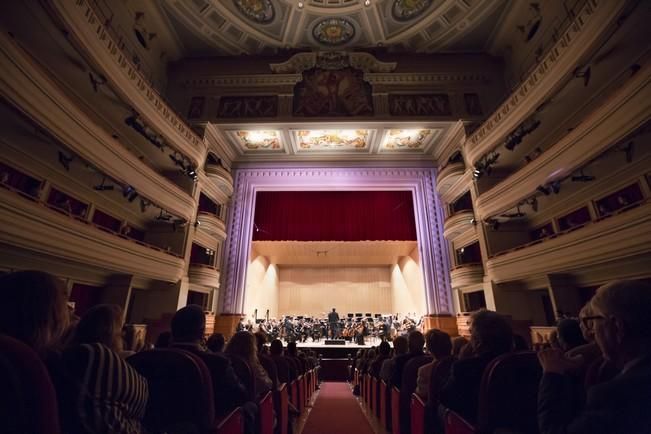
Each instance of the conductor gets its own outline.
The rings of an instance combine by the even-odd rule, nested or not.
[[[332,339],[336,339],[338,337],[339,333],[339,316],[334,307],[331,312],[328,315],[328,320],[331,336]]]

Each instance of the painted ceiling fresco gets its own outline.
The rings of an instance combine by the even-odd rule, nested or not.
[[[385,140],[382,146],[382,150],[387,151],[402,151],[409,150],[420,151],[425,149],[436,137],[439,134],[440,130],[427,129],[392,129],[387,131]]]
[[[296,130],[293,132],[297,147],[299,152],[304,151],[336,151],[345,150],[352,151],[367,150],[369,146],[371,131],[364,129],[333,129],[331,130]]]
[[[334,46],[345,44],[351,41],[355,35],[355,28],[352,22],[344,18],[326,18],[316,23],[312,31],[313,37],[319,42],[325,45]]]
[[[283,149],[280,132],[275,130],[238,130],[226,132],[233,138],[234,138],[240,147],[244,152],[267,151],[282,151]]]

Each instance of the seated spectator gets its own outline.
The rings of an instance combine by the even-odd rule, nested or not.
[[[402,376],[405,365],[412,358],[419,356],[424,355],[423,348],[424,348],[425,340],[423,334],[418,331],[411,331],[408,336],[408,353],[397,356],[393,365],[393,369],[391,375],[391,386],[401,387],[402,383]]]
[[[452,355],[455,359],[459,359],[461,355],[461,351],[462,351],[464,347],[466,347],[469,342],[465,337],[461,336],[456,336],[452,341]]]
[[[225,345],[225,339],[222,333],[213,333],[206,342],[206,347],[214,353],[222,353]]]
[[[368,373],[371,363],[375,360],[376,354],[374,348],[370,348],[366,353],[361,365],[361,374],[365,374]]]
[[[441,404],[446,407],[460,414],[463,418],[471,423],[475,423],[477,416],[480,385],[484,370],[491,361],[500,355],[510,352],[513,346],[513,334],[510,326],[504,318],[495,312],[486,310],[480,310],[471,316],[471,336],[470,345],[474,356],[456,361],[453,365],[449,379],[441,391]]]
[[[379,376],[381,380],[384,380],[388,386],[391,382],[391,378],[394,368],[396,358],[407,353],[408,347],[408,341],[406,337],[402,336],[397,336],[393,341],[394,353],[392,357],[384,361],[381,367]]]
[[[651,413],[648,406],[651,401],[651,323],[648,316],[651,309],[651,283],[640,281],[618,281],[600,287],[591,301],[592,315],[588,317],[593,323],[595,339],[606,360],[610,361],[621,371],[615,378],[592,387],[587,391],[587,400],[582,410],[568,405],[566,391],[571,378],[567,373],[577,368],[583,361],[582,357],[569,358],[561,349],[552,348],[541,351],[539,357],[543,370],[538,399],[538,420],[541,434],[648,434],[651,430]]]
[[[267,339],[267,334],[258,332],[254,334],[256,340],[257,354],[260,363],[263,367],[267,373],[272,382],[272,389],[275,390],[277,389],[279,383],[278,376],[278,371],[276,365],[274,361],[266,352],[267,348],[264,344],[265,344]]]
[[[558,342],[560,349],[566,352],[587,343],[583,337],[579,321],[572,318],[565,318],[558,321],[557,328]]]
[[[277,368],[278,378],[279,382],[288,384],[297,377],[297,372],[293,364],[290,363],[283,355],[283,347],[282,342],[278,339],[274,339],[270,345],[270,356],[275,363]]]
[[[164,331],[160,333],[155,342],[154,347],[155,348],[159,349],[163,348],[167,348],[171,345],[171,341],[172,335],[170,331]]]
[[[427,350],[432,357],[433,361],[420,367],[417,376],[417,384],[415,392],[426,401],[428,397],[432,368],[435,363],[445,358],[451,357],[452,347],[452,343],[449,335],[441,330],[435,329],[431,329],[426,333],[425,338],[426,346]]]
[[[289,342],[286,348],[285,355],[290,359],[294,361],[296,366],[298,370],[298,375],[303,375],[306,371],[306,367],[304,362],[298,357],[298,353],[297,346],[295,342]]]
[[[127,357],[134,352],[123,352],[124,345],[122,332],[123,326],[123,315],[122,310],[118,305],[102,304],[89,308],[80,319],[75,330],[72,343],[75,345],[100,343],[119,354],[123,357]]]
[[[67,299],[63,282],[48,273],[37,271],[20,271],[0,276],[0,296],[3,300],[0,304],[0,333],[10,336],[21,341],[29,346],[38,353],[41,357],[45,357],[49,351],[58,350],[63,346],[63,339],[67,332],[70,321],[70,314],[66,303]]]
[[[189,305],[176,312],[171,321],[172,347],[182,349],[197,355],[205,362],[211,374],[215,398],[216,412],[218,416],[223,416],[239,406],[244,405],[247,401],[248,393],[236,375],[229,359],[219,354],[211,353],[205,350],[202,345],[205,328],[205,315],[202,308],[197,305]],[[255,426],[255,412],[252,413],[249,425]]]
[[[592,319],[593,313],[591,303],[587,303],[581,310],[579,313],[579,324],[582,335],[586,343],[573,348],[567,351],[568,357],[572,358],[580,354],[584,359],[586,367],[588,366],[598,359],[601,359],[602,353],[594,338],[594,320]]]
[[[372,377],[379,378],[380,370],[384,361],[390,358],[390,353],[391,349],[390,344],[386,341],[382,341],[378,347],[378,354],[376,358],[372,361],[370,365],[369,372]]]
[[[240,357],[248,363],[253,373],[255,381],[255,388],[257,396],[260,397],[270,391],[272,386],[272,381],[261,364],[257,355],[257,348],[255,338],[253,334],[247,331],[242,331],[236,333],[229,341],[224,353],[235,355]]]

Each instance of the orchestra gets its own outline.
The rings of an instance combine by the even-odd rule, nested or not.
[[[242,319],[238,325],[237,329],[263,333],[270,340],[279,339],[285,342],[314,343],[320,342],[326,338],[343,340],[347,342],[363,345],[369,341],[372,345],[384,341],[392,341],[396,336],[404,335],[421,328],[422,318],[414,319],[415,314],[409,314],[402,316],[398,314],[393,315],[357,316],[350,315],[332,322],[332,312],[322,317],[307,316],[284,316],[280,319],[272,318],[248,320]]]

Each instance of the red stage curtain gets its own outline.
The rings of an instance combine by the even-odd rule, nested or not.
[[[253,236],[253,241],[353,241],[376,240],[416,240],[415,218],[411,191],[285,191],[283,192],[257,192]]]

